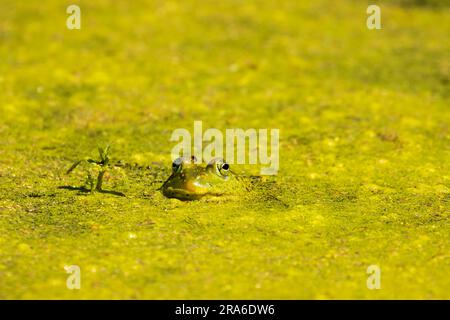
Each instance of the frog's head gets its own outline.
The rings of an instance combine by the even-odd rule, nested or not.
[[[218,196],[222,194],[223,186],[230,178],[230,165],[220,158],[213,158],[206,166],[198,165],[195,157],[188,158],[182,157],[175,160],[172,164],[172,174],[163,185],[161,189],[164,195],[169,198],[176,198],[182,200],[197,200],[207,195]]]

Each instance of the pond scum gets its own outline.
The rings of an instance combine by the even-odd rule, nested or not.
[[[366,28],[367,3],[363,1],[252,1],[76,1],[81,11],[81,29],[67,29],[67,4],[58,1],[28,1],[0,0],[0,299],[110,299],[326,299],[450,299],[450,213],[449,49],[450,22],[447,1],[380,1],[381,29]],[[193,121],[202,121],[204,128],[216,128],[224,134],[228,128],[252,128],[279,129],[279,168],[276,175],[260,175],[260,166],[240,164],[229,165],[243,184],[236,197],[187,201],[166,198],[159,189],[172,173],[171,134],[180,127],[191,131]],[[97,147],[111,145],[108,164],[104,151],[96,158]],[[79,271],[80,281],[68,285],[71,270]],[[72,163],[93,156],[66,175]],[[371,283],[372,271],[382,277]]]

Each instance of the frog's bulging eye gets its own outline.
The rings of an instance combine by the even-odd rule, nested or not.
[[[218,164],[219,171],[223,174],[229,171],[229,164],[224,162],[225,163]]]
[[[222,158],[213,158],[208,164],[206,168],[209,171],[214,173],[220,177],[225,178],[223,179],[228,178],[228,176],[230,168],[229,164],[225,162]]]
[[[180,157],[173,161],[172,166],[172,172],[175,173],[180,172],[182,167],[182,164],[184,160],[182,157]]]

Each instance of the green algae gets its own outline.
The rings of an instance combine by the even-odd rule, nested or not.
[[[353,1],[281,1],[223,1],[217,2],[177,1],[88,2],[78,0],[82,13],[82,30],[65,29],[65,4],[58,1],[1,1],[0,17],[0,298],[83,298],[143,299],[232,298],[250,299],[295,298],[450,298],[450,225],[449,42],[450,24],[448,7],[404,5],[423,2],[394,1],[382,3],[382,31],[366,30],[366,3]],[[163,197],[158,189],[170,174],[170,133],[177,128],[191,128],[194,120],[202,120],[205,128],[280,128],[280,169],[277,176],[256,180],[240,198],[218,202],[200,201],[183,202]],[[126,197],[60,188],[82,185],[86,173],[75,171],[68,177],[65,172],[75,160],[95,153],[97,146],[111,143],[114,157],[135,166],[118,168],[105,178],[104,188],[124,193]],[[65,265],[81,266],[81,290],[67,290]],[[380,290],[367,290],[367,266],[380,265],[382,277]],[[252,165],[235,169],[250,176],[258,172]]]

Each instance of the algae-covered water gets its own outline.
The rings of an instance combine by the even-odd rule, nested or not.
[[[0,299],[98,299],[243,299],[356,298],[429,299],[450,298],[450,213],[449,8],[446,1],[380,1],[382,30],[367,30],[367,1],[332,1],[76,1],[81,9],[81,30],[66,29],[66,1],[0,1]],[[257,178],[234,198],[215,201],[183,201],[165,198],[158,190],[171,171],[171,133],[178,127],[192,131],[194,121],[202,121],[204,128],[280,129],[279,174]],[[80,169],[67,176],[65,172],[76,159],[97,156],[97,146],[111,145],[111,158],[131,165],[116,167],[105,176],[104,189],[112,192],[87,192],[81,189],[87,175]],[[80,266],[81,289],[68,290],[65,266]],[[368,266],[378,266],[381,273],[380,289],[368,290]],[[248,177],[259,174],[259,166],[233,166]]]

